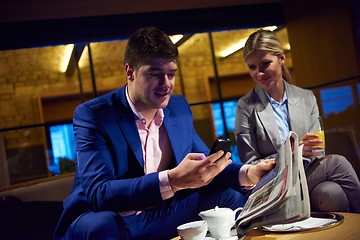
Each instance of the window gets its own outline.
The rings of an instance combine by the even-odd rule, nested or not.
[[[61,125],[49,126],[49,134],[51,143],[52,153],[52,157],[50,157],[50,162],[49,167],[50,171],[54,174],[67,172],[71,170],[74,164],[74,161],[76,157],[75,147],[75,143],[73,131],[73,124],[63,124]]]
[[[229,101],[223,102],[223,104],[225,116],[226,125],[228,130],[228,133],[233,142],[233,144],[230,149],[232,154],[232,160],[235,161],[239,162],[240,160],[237,149],[235,139],[234,133],[233,132],[235,128],[235,119],[237,100],[231,100],[233,101]],[[224,136],[224,129],[223,120],[221,114],[221,108],[220,103],[215,103],[213,104],[212,105],[212,109],[213,115],[216,134],[217,138],[218,137]]]
[[[70,172],[74,170],[76,156],[71,121],[76,106],[82,102],[90,99],[94,96],[116,89],[126,84],[126,77],[122,68],[122,62],[127,40],[114,40],[101,42],[91,42],[92,60],[90,64],[89,54],[82,53],[82,59],[79,63],[79,71],[71,71],[65,74],[61,66],[69,64],[70,60],[68,49],[77,52],[82,48],[81,44],[76,44],[71,47],[64,45],[6,51],[0,51],[0,58],[4,63],[3,69],[8,69],[3,78],[8,80],[0,82],[1,93],[0,110],[0,120],[6,156],[0,159],[0,163],[7,164],[10,173],[9,182],[17,183],[39,178]],[[236,29],[229,31],[204,32],[186,35],[178,45],[181,60],[177,77],[179,83],[175,85],[174,94],[183,94],[190,104],[193,113],[195,130],[209,148],[216,137],[224,134],[220,104],[214,104],[214,110],[216,131],[215,133],[211,104],[224,99],[227,126],[230,137],[233,141],[232,152],[234,162],[238,158],[233,131],[234,130],[236,99],[245,94],[254,87],[254,83],[247,73],[247,65],[243,62],[240,50],[226,57],[218,55],[227,47],[238,43],[240,39],[244,38],[256,29]],[[208,80],[215,75],[215,68],[216,62],[220,81],[222,96],[218,97],[218,85]],[[287,34],[284,28],[283,40],[287,43]],[[97,83],[97,88],[90,86],[90,82]],[[27,150],[22,152],[20,157],[18,149]],[[215,41],[211,49],[210,39]],[[38,96],[38,101],[34,101],[34,95]],[[92,78],[95,71],[96,79]],[[51,68],[48,62],[51,58]],[[212,54],[214,49],[215,60]],[[33,125],[37,126],[35,132]],[[30,131],[25,134],[25,129]]]
[[[234,131],[235,125],[235,117],[237,100],[232,100],[234,101],[228,101],[223,103],[224,110],[225,114],[226,125],[229,131]],[[220,103],[213,103],[212,108],[214,119],[215,128],[217,137],[224,135],[224,127],[222,118],[221,114],[221,110]]]
[[[349,106],[355,103],[352,94],[352,90],[350,86],[343,86],[345,87],[340,87],[324,89],[320,90],[321,99],[323,108],[323,113],[325,118],[326,117],[330,114],[336,114],[343,111]]]

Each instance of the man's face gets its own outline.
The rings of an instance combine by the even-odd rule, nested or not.
[[[175,82],[175,74],[177,70],[177,65],[175,59],[159,58],[152,58],[148,64],[141,66],[137,71],[127,64],[125,65],[125,69],[128,80],[128,89],[131,101],[132,101],[140,112],[155,109],[165,108],[167,105],[174,88]]]

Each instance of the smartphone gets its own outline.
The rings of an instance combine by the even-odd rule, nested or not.
[[[220,150],[223,150],[224,152],[224,154],[228,152],[230,152],[231,142],[231,140],[227,138],[218,138],[220,139],[216,139],[211,148],[210,152],[209,156],[210,155]]]

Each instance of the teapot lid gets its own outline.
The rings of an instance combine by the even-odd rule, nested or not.
[[[219,208],[217,205],[215,208],[200,212],[200,214],[199,215],[211,217],[214,216],[225,215],[233,212],[233,210],[229,208]]]

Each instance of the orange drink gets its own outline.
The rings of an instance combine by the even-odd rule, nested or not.
[[[319,136],[319,138],[308,138],[311,139],[321,140],[324,142],[316,144],[312,144],[312,145],[317,146],[321,146],[325,148],[325,138],[324,131],[319,131],[315,132],[310,132]]]

